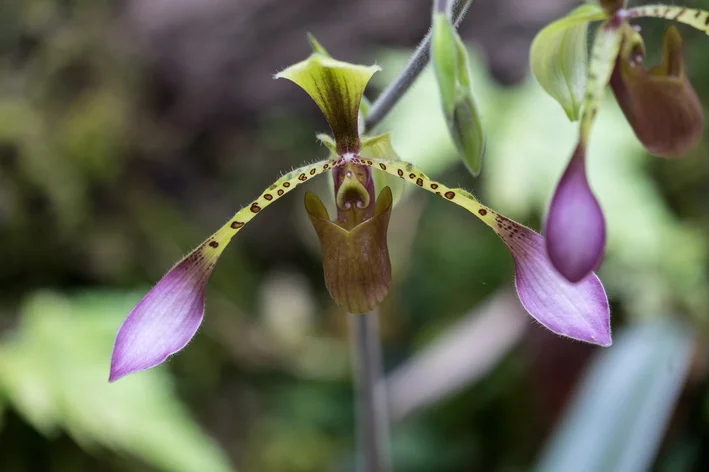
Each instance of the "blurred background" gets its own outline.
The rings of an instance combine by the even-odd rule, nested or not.
[[[356,432],[347,320],[325,291],[317,240],[301,206],[304,190],[328,193],[326,178],[306,184],[244,229],[225,252],[208,286],[206,321],[188,348],[161,367],[108,384],[109,359],[116,330],[135,302],[177,261],[280,175],[281,171],[328,154],[313,136],[328,127],[311,100],[291,83],[271,80],[272,74],[310,54],[305,32],[312,32],[337,59],[383,66],[367,94],[372,99],[398,72],[429,26],[429,0],[122,0],[0,0],[0,472],[163,471],[167,472],[296,471],[354,471]],[[681,160],[660,160],[644,153],[609,92],[590,141],[590,180],[607,214],[609,251],[599,272],[612,302],[613,348],[603,349],[564,339],[546,331],[522,311],[513,289],[513,263],[503,244],[474,217],[423,192],[408,192],[393,212],[389,237],[395,281],[379,311],[392,426],[392,458],[396,471],[501,471],[676,472],[709,470],[709,378],[707,368],[709,208],[709,135]],[[475,92],[489,136],[482,177],[474,180],[456,157],[441,115],[435,83],[429,69],[378,130],[392,131],[396,151],[439,180],[471,189],[483,202],[536,229],[576,140],[576,126],[528,75],[528,49],[535,32],[579,3],[571,0],[476,0],[460,29],[471,50]],[[705,105],[709,106],[709,37],[680,25],[686,44],[687,71]],[[641,20],[651,64],[658,60],[663,20]],[[709,9],[709,1],[687,1],[683,5]]]

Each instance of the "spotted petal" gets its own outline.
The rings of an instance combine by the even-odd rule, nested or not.
[[[204,292],[206,284],[219,257],[233,236],[266,207],[309,179],[333,168],[337,160],[328,160],[298,168],[280,178],[252,203],[238,212],[221,228],[170,270],[145,296],[129,314],[117,333],[112,356],[109,381],[114,381],[128,374],[156,366],[184,347],[196,333],[204,314]]]
[[[632,18],[637,17],[652,17],[661,18],[686,24],[709,35],[709,12],[707,11],[675,6],[655,4],[632,8],[628,10],[628,16]]]
[[[482,205],[469,193],[461,189],[453,189],[430,179],[419,169],[406,162],[380,159],[362,159],[356,163],[377,168],[401,178],[468,210],[495,231],[509,249],[516,265],[516,288],[523,306],[536,320],[555,333],[575,339],[603,346],[611,345],[609,303],[603,287],[597,276],[591,273],[578,283],[570,283],[555,270],[545,251],[543,239],[538,233]]]

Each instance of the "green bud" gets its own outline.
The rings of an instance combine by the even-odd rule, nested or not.
[[[464,158],[464,162],[473,175],[477,176],[480,172],[482,163],[482,159],[485,149],[485,137],[482,123],[472,97],[469,95],[457,101],[454,111],[453,117],[448,124],[455,144],[460,153]]]
[[[326,286],[333,300],[350,313],[367,313],[379,304],[387,294],[391,279],[391,270],[387,242],[387,233],[392,204],[392,194],[390,188],[384,187],[375,203],[372,217],[358,224],[349,230],[330,220],[326,208],[317,196],[308,192],[305,197],[306,210],[320,241],[323,254],[323,268]]]
[[[575,121],[579,119],[585,89],[588,64],[587,41],[588,26],[591,21],[605,19],[605,13],[598,5],[586,4],[575,9],[565,17],[558,20],[547,26],[538,33],[533,42],[530,51],[530,63],[532,72],[536,79],[546,92],[562,106],[570,120]]]
[[[447,16],[443,13],[434,13],[431,52],[432,59],[441,99],[442,106],[447,125],[458,152],[464,162],[473,175],[478,175],[480,171],[485,147],[485,137],[481,119],[474,100],[471,89],[471,76],[467,52],[464,44]]]
[[[456,91],[458,84],[458,55],[455,37],[456,34],[449,20],[444,13],[435,13],[433,17],[433,23],[431,45],[431,58],[437,81],[442,104],[445,116],[451,116],[455,107]]]
[[[703,109],[694,89],[685,74],[683,55],[683,42],[677,27],[671,26],[666,30],[663,40],[663,63],[648,70],[643,66],[644,46],[636,31],[626,24],[624,31],[624,45],[611,79],[611,85],[620,106],[638,138],[649,152],[661,157],[678,157],[694,147],[700,139],[703,127]]]

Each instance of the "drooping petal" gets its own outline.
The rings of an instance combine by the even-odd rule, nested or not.
[[[537,34],[530,49],[530,60],[531,70],[535,78],[548,94],[560,103],[570,120],[574,121],[579,119],[586,81],[587,69],[587,45],[588,25],[592,21],[605,19],[605,12],[597,5],[585,4],[580,6],[564,17],[548,25]]]
[[[585,149],[579,143],[555,191],[546,220],[544,233],[548,255],[553,265],[565,278],[574,283],[583,279],[598,267],[603,257],[605,245],[605,223],[602,211],[588,183],[585,168]]]
[[[628,10],[628,16],[632,18],[635,17],[651,17],[662,18],[686,24],[695,28],[709,35],[709,12],[705,11],[678,6],[662,5],[657,4],[655,5],[648,5],[632,8]]]
[[[561,274],[572,282],[577,282],[584,278],[596,268],[602,259],[605,242],[605,225],[602,213],[587,181],[585,170],[585,150],[595,118],[620,50],[623,34],[620,26],[606,22],[598,28],[591,52],[591,58],[583,101],[583,110],[580,121],[580,133],[579,142],[570,162],[555,192],[550,209],[545,232],[550,259]]]
[[[338,154],[354,153],[359,150],[358,114],[361,100],[366,86],[373,74],[381,69],[377,66],[368,66],[355,65],[336,60],[319,53],[314,53],[307,59],[294,65],[275,75],[275,78],[286,78],[297,84],[310,95],[324,114],[332,130],[335,140]]]
[[[602,283],[593,272],[573,284],[560,275],[547,256],[542,236],[528,228],[497,214],[495,218],[499,229],[498,234],[508,247],[515,261],[516,273],[516,288],[521,301],[526,310],[540,323],[557,334],[603,346],[611,346],[610,315],[608,300]]]
[[[182,349],[193,337],[201,323],[204,313],[204,290],[217,257],[211,254],[206,242],[169,271],[158,283],[136,306],[130,313],[119,329],[114,344],[109,381],[112,382],[125,375],[136,371],[148,369],[161,363],[170,355]]]
[[[319,238],[323,253],[323,268],[326,286],[334,301],[349,312],[358,314],[370,312],[386,296],[391,280],[391,268],[387,243],[387,231],[392,205],[392,194],[389,187],[385,187],[377,198],[372,217],[356,226],[349,231],[329,219],[328,213],[321,201],[313,194],[307,193],[305,199],[306,210]]]
[[[326,160],[293,170],[275,182],[251,204],[238,212],[221,228],[181,261],[162,278],[134,308],[118,330],[112,355],[109,381],[114,381],[130,373],[150,368],[162,363],[167,357],[182,349],[194,335],[200,324],[204,313],[204,290],[209,277],[219,257],[231,239],[247,223],[266,207],[302,183],[333,168],[338,160]]]
[[[594,273],[577,283],[570,283],[555,270],[546,254],[542,237],[530,229],[513,221],[482,205],[469,193],[461,189],[452,189],[427,177],[421,170],[406,162],[380,159],[365,159],[354,163],[372,166],[399,177],[468,210],[494,230],[510,250],[516,266],[516,287],[523,306],[540,323],[555,333],[606,347],[611,344],[609,303],[601,282]]]
[[[678,157],[693,148],[700,140],[703,128],[703,109],[695,91],[684,72],[683,41],[676,27],[670,26],[665,32],[663,44],[663,63],[647,71],[642,63],[644,50],[641,40],[637,48],[629,51],[624,47],[611,79],[611,85],[618,103],[639,140],[650,153],[662,157]],[[637,37],[637,32],[627,25],[625,44],[630,43],[632,38]]]

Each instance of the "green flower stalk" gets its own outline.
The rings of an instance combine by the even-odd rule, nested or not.
[[[387,245],[387,231],[394,200],[394,191],[399,183],[409,183],[461,207],[476,216],[495,232],[510,251],[516,266],[515,281],[520,300],[529,313],[544,326],[561,335],[604,346],[611,345],[609,304],[600,280],[593,273],[574,285],[558,275],[545,254],[543,240],[539,234],[481,204],[469,192],[432,180],[412,164],[399,160],[391,148],[388,135],[370,137],[358,135],[358,113],[366,84],[379,67],[348,64],[326,56],[321,47],[307,59],[286,69],[274,77],[291,80],[308,93],[326,117],[334,136],[319,136],[331,151],[330,158],[295,169],[274,182],[260,196],[234,215],[227,223],[169,271],[129,314],[117,333],[111,364],[110,382],[133,372],[153,367],[184,347],[195,334],[204,316],[204,289],[218,258],[231,240],[246,224],[272,204],[284,197],[297,186],[325,173],[332,172],[337,215],[331,220],[322,202],[311,193],[305,195],[305,209],[321,243],[325,283],[334,301],[350,313],[367,313],[386,296],[391,278],[391,269]]]

